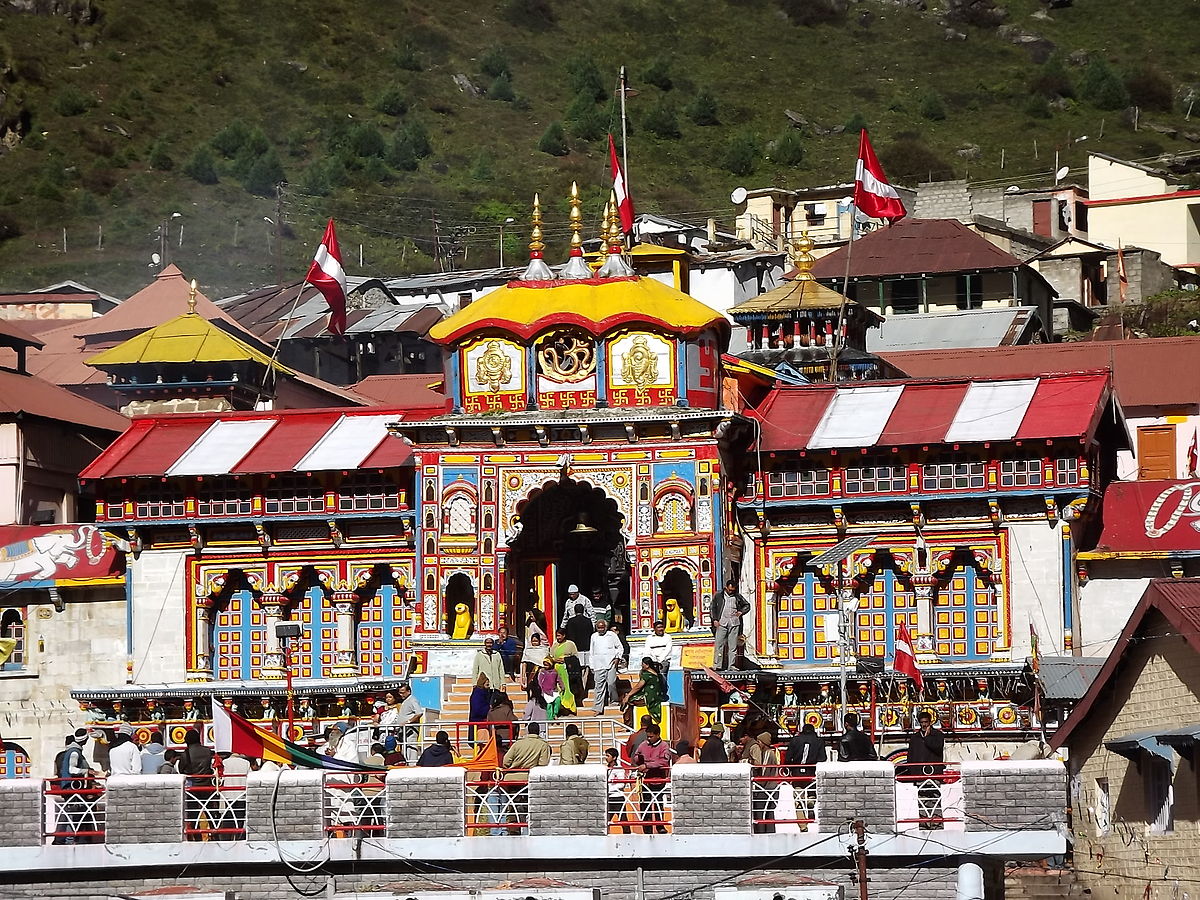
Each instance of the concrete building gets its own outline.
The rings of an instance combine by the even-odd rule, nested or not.
[[[1086,695],[1052,739],[1052,746],[1069,751],[1076,879],[1096,900],[1126,898],[1133,892],[1152,900],[1165,900],[1179,895],[1173,876],[1189,878],[1200,863],[1200,785],[1194,760],[1200,729],[1200,704],[1195,689],[1200,677],[1200,579],[1158,579],[1149,584]]]
[[[1125,161],[1100,153],[1090,153],[1088,159],[1089,198],[1087,202],[1090,240],[1113,247],[1126,246],[1142,247],[1157,252],[1168,265],[1183,268],[1194,268],[1200,264],[1200,191],[1190,190],[1174,182],[1170,173],[1144,165]]]

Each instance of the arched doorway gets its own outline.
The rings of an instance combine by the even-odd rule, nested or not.
[[[455,639],[466,639],[471,637],[474,632],[475,611],[475,587],[470,577],[462,572],[452,574],[447,581],[444,594],[445,628],[448,635]]]
[[[696,620],[695,587],[691,574],[683,568],[674,565],[665,572],[659,584],[661,606],[658,614],[664,619],[668,633],[676,633],[693,628]]]
[[[599,590],[628,623],[630,573],[621,528],[624,519],[615,502],[601,490],[585,482],[566,480],[548,483],[516,506],[521,532],[510,540],[507,567],[510,627],[522,626],[527,612],[535,609],[543,613],[551,630],[563,620],[568,586],[575,584],[587,597]]]

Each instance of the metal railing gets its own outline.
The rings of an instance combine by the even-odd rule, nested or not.
[[[528,769],[497,769],[469,773],[465,786],[465,825],[468,835],[481,836],[508,834],[517,835],[528,827],[529,800],[528,795]]]
[[[103,843],[105,839],[106,825],[105,783],[103,779],[82,777],[69,779],[43,779],[45,837],[55,844]]]
[[[672,819],[673,803],[671,781],[669,777],[641,777],[638,773],[621,770],[609,770],[609,831],[617,828],[626,833],[668,833],[672,831]],[[617,789],[625,796],[623,802],[617,798]]]
[[[383,772],[358,774],[326,773],[323,779],[323,820],[325,831],[335,837],[344,837],[367,834],[383,835],[386,831],[387,823],[386,797]]]
[[[776,826],[798,826],[798,830],[806,830],[816,822],[816,787],[815,766],[799,766],[773,765],[769,766],[755,766],[752,771],[751,784],[752,815],[755,831],[774,831]]]
[[[940,764],[902,763],[896,765],[896,798],[897,824],[903,831],[905,826],[929,829],[963,830],[965,820],[960,770],[956,764]]]
[[[246,776],[240,775],[223,777],[216,775],[197,775],[187,777],[184,789],[184,834],[186,840],[244,840],[246,836]]]

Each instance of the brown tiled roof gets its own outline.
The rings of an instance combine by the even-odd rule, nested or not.
[[[1072,732],[1088,715],[1101,696],[1123,660],[1127,650],[1135,644],[1137,636],[1148,614],[1155,610],[1168,621],[1178,637],[1183,638],[1195,653],[1200,654],[1200,578],[1170,579],[1153,579],[1145,590],[1099,673],[1082,699],[1051,739],[1051,746],[1056,749],[1064,745]]]
[[[126,417],[38,377],[0,370],[0,416],[23,414],[118,433],[123,432],[130,422]]]
[[[354,392],[377,402],[381,405],[406,409],[423,408],[444,409],[448,401],[447,396],[431,386],[439,383],[443,380],[441,375],[436,373],[369,376],[351,387]]]
[[[44,347],[44,342],[34,335],[22,320],[0,319],[0,344],[7,346],[14,346],[21,345],[39,348]]]
[[[1008,377],[1112,368],[1117,396],[1123,407],[1166,406],[1186,406],[1200,403],[1200,367],[1196,363],[1200,350],[1200,337],[1191,336],[1102,342],[1078,342],[979,349],[882,352],[881,357],[912,377]]]
[[[1023,265],[1020,260],[999,248],[957,220],[905,218],[894,224],[869,233],[854,241],[851,256],[851,277],[877,277],[910,274],[932,274],[984,270],[1011,269]],[[820,279],[841,278],[845,276],[847,245],[817,260],[813,267],[813,275]]]

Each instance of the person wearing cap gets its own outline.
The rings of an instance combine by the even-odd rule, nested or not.
[[[729,752],[725,740],[725,726],[720,722],[713,722],[710,728],[710,735],[700,749],[699,762],[704,763],[729,763]]]
[[[569,584],[567,591],[567,597],[563,604],[563,613],[560,627],[565,627],[569,619],[574,613],[577,605],[582,604],[584,608],[584,613],[594,624],[595,618],[595,611],[589,598],[580,594],[579,587],[575,584]]]
[[[92,774],[81,747],[88,737],[88,730],[81,728],[66,736],[64,749],[56,756],[55,769],[58,790],[64,792],[59,795],[59,807],[55,827],[54,844],[91,843],[91,836],[77,837],[79,832],[97,830],[88,800],[78,794],[66,792],[86,786]]]
[[[779,791],[779,782],[767,780],[752,780],[753,832],[758,833],[775,833],[774,820]],[[771,779],[779,774],[779,754],[772,745],[772,734],[768,731],[761,731],[748,747],[744,758],[752,765],[752,776],[756,776],[760,779]]]
[[[115,735],[109,754],[110,773],[115,776],[124,775],[142,775],[142,752],[133,739],[133,731],[130,725],[122,722],[115,730]]]

